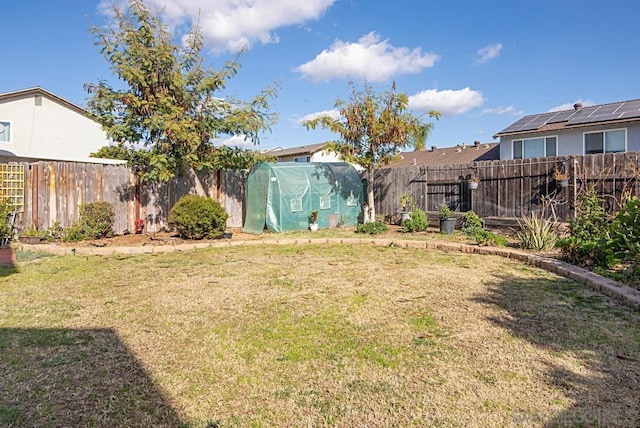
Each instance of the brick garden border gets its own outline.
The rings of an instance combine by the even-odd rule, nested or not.
[[[218,248],[232,246],[263,245],[347,244],[353,245],[396,246],[403,248],[410,248],[445,251],[450,251],[473,254],[494,255],[517,260],[546,270],[588,286],[640,312],[640,291],[582,268],[551,258],[512,249],[492,247],[482,247],[459,243],[407,240],[364,238],[290,238],[288,239],[241,240],[228,240],[212,242],[201,242],[173,245],[146,246],[104,247],[79,247],[75,248],[50,245],[41,245],[17,244],[15,248],[58,255],[99,255],[128,254],[132,255],[164,253],[178,251],[189,251],[206,248]]]

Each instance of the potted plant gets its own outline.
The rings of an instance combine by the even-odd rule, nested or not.
[[[438,212],[439,210],[440,228],[440,233],[445,234],[451,234],[455,229],[456,219],[454,215],[454,211],[446,204],[443,204],[439,206]]]
[[[400,204],[402,209],[401,214],[401,225],[410,218],[412,212],[415,207],[415,202],[411,194],[406,191],[399,199]]]
[[[480,181],[479,177],[475,176],[471,176],[471,177],[468,182],[469,188],[471,190],[476,190],[478,187]]]
[[[45,234],[37,229],[32,227],[25,230],[21,231],[18,238],[21,243],[30,244],[39,244],[43,239]]]
[[[561,188],[568,188],[569,174],[558,169],[557,169],[553,171],[553,177],[559,184]]]
[[[310,225],[309,227],[312,232],[314,232],[318,230],[318,226],[317,222],[318,216],[318,211],[316,210],[312,210],[309,217],[309,221]]]

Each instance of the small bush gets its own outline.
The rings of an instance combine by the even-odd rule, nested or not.
[[[577,217],[569,223],[570,236],[557,241],[557,245],[561,250],[561,258],[569,263],[585,267],[597,267],[606,268],[611,262],[611,251],[607,248],[608,232],[609,227],[606,213],[602,205],[602,201],[597,195],[593,187],[578,196]]]
[[[640,199],[634,196],[626,200],[621,209],[617,212],[609,230],[610,242],[609,246],[618,259],[637,262],[640,258]]]
[[[75,226],[79,235],[84,236],[79,239],[99,239],[113,235],[113,226],[115,218],[115,213],[111,204],[106,202],[94,202],[81,205],[79,209],[79,220]]]
[[[487,230],[483,228],[483,219],[473,211],[469,210],[462,217],[462,231],[467,237],[480,245],[484,245],[505,246],[507,241],[505,237],[501,235]]]
[[[474,211],[471,210],[464,213],[462,217],[462,226],[463,230],[468,229],[483,228],[483,222],[481,217],[477,215]]]
[[[11,205],[4,201],[0,201],[0,242],[11,238],[12,227],[9,223],[8,219],[11,212]]]
[[[362,224],[358,224],[356,229],[356,233],[370,234],[374,235],[377,234],[382,233],[388,230],[388,228],[386,224],[377,220],[376,222],[371,222]]]
[[[518,220],[521,230],[517,235],[520,241],[522,248],[546,251],[553,249],[558,239],[557,230],[557,222],[553,220],[540,217],[533,213],[529,216],[524,216]]]
[[[561,258],[571,264],[587,267],[598,267],[605,268],[609,266],[611,262],[611,254],[604,240],[581,240],[571,236],[557,240],[556,246],[561,249]]]
[[[429,220],[426,214],[422,209],[414,208],[411,214],[410,218],[403,223],[403,231],[408,233],[425,231],[428,227],[429,223]]]
[[[226,222],[228,215],[218,201],[202,196],[188,195],[181,198],[171,210],[169,216],[169,224],[175,228],[179,236],[186,239],[218,238],[222,236],[226,228]]]

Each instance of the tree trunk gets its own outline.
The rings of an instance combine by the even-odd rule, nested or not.
[[[209,196],[206,191],[203,185],[194,168],[193,167],[189,167],[187,172],[190,179],[193,182],[195,191],[198,196]]]
[[[374,186],[374,170],[372,169],[368,171],[367,194],[367,206],[368,212],[365,218],[365,222],[376,222],[375,211]]]

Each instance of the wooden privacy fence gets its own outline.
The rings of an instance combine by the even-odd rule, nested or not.
[[[518,218],[533,212],[564,221],[571,219],[575,213],[574,209],[578,195],[592,185],[599,196],[603,198],[605,207],[610,212],[616,211],[624,193],[639,195],[640,152],[571,156],[511,160],[474,162],[469,164],[396,168],[386,168],[376,171],[374,186],[376,194],[376,212],[387,217],[397,217],[401,209],[399,199],[406,191],[415,199],[416,206],[428,212],[437,210],[440,205],[445,204],[459,212],[472,210],[482,217]],[[569,185],[565,188],[552,177],[555,170],[565,172],[569,175]],[[468,181],[471,176],[479,177],[480,182],[477,190],[470,190]]]
[[[122,165],[111,165],[65,162],[38,162],[29,164],[21,164],[24,168],[24,209],[20,216],[19,222],[21,228],[37,227],[42,230],[58,224],[63,227],[71,226],[78,218],[78,208],[81,204],[91,202],[109,202],[114,206],[115,215],[114,229],[118,234],[127,229],[131,231],[135,230],[135,219],[145,219],[145,231],[156,232],[168,227],[167,221],[170,210],[181,196],[195,193],[194,187],[187,178],[177,178],[163,184],[152,184],[140,183],[129,167]],[[239,171],[215,171],[210,174],[203,173],[199,175],[209,196],[221,202],[229,216],[227,227],[241,227],[243,219],[243,207],[245,172]]]
[[[500,218],[514,219],[533,212],[565,221],[573,218],[577,196],[590,186],[594,186],[609,213],[616,210],[624,194],[640,195],[640,152],[477,162],[470,164],[379,169],[375,175],[376,213],[392,217],[400,215],[400,195],[407,193],[412,195],[417,206],[428,212],[435,212],[442,203],[459,212],[473,210],[485,219]],[[0,183],[0,188],[12,187],[4,193],[0,192],[0,197],[23,198],[24,209],[19,218],[20,227],[46,229],[57,223],[64,228],[72,225],[78,218],[78,207],[86,202],[102,201],[112,203],[116,214],[114,228],[117,234],[126,229],[135,230],[135,219],[145,219],[145,231],[154,232],[168,228],[167,220],[170,210],[181,196],[195,193],[194,187],[188,178],[177,178],[162,184],[141,184],[127,166],[64,162],[38,162],[29,164],[8,164],[13,167],[2,169],[6,182]],[[244,198],[247,173],[243,171],[215,171],[199,174],[208,196],[220,201],[229,215],[227,227],[242,227],[244,216]],[[554,169],[569,173],[569,185],[564,189],[552,176]],[[469,189],[468,179],[472,176],[478,177],[480,181],[477,191]],[[16,183],[25,186],[21,193]]]

